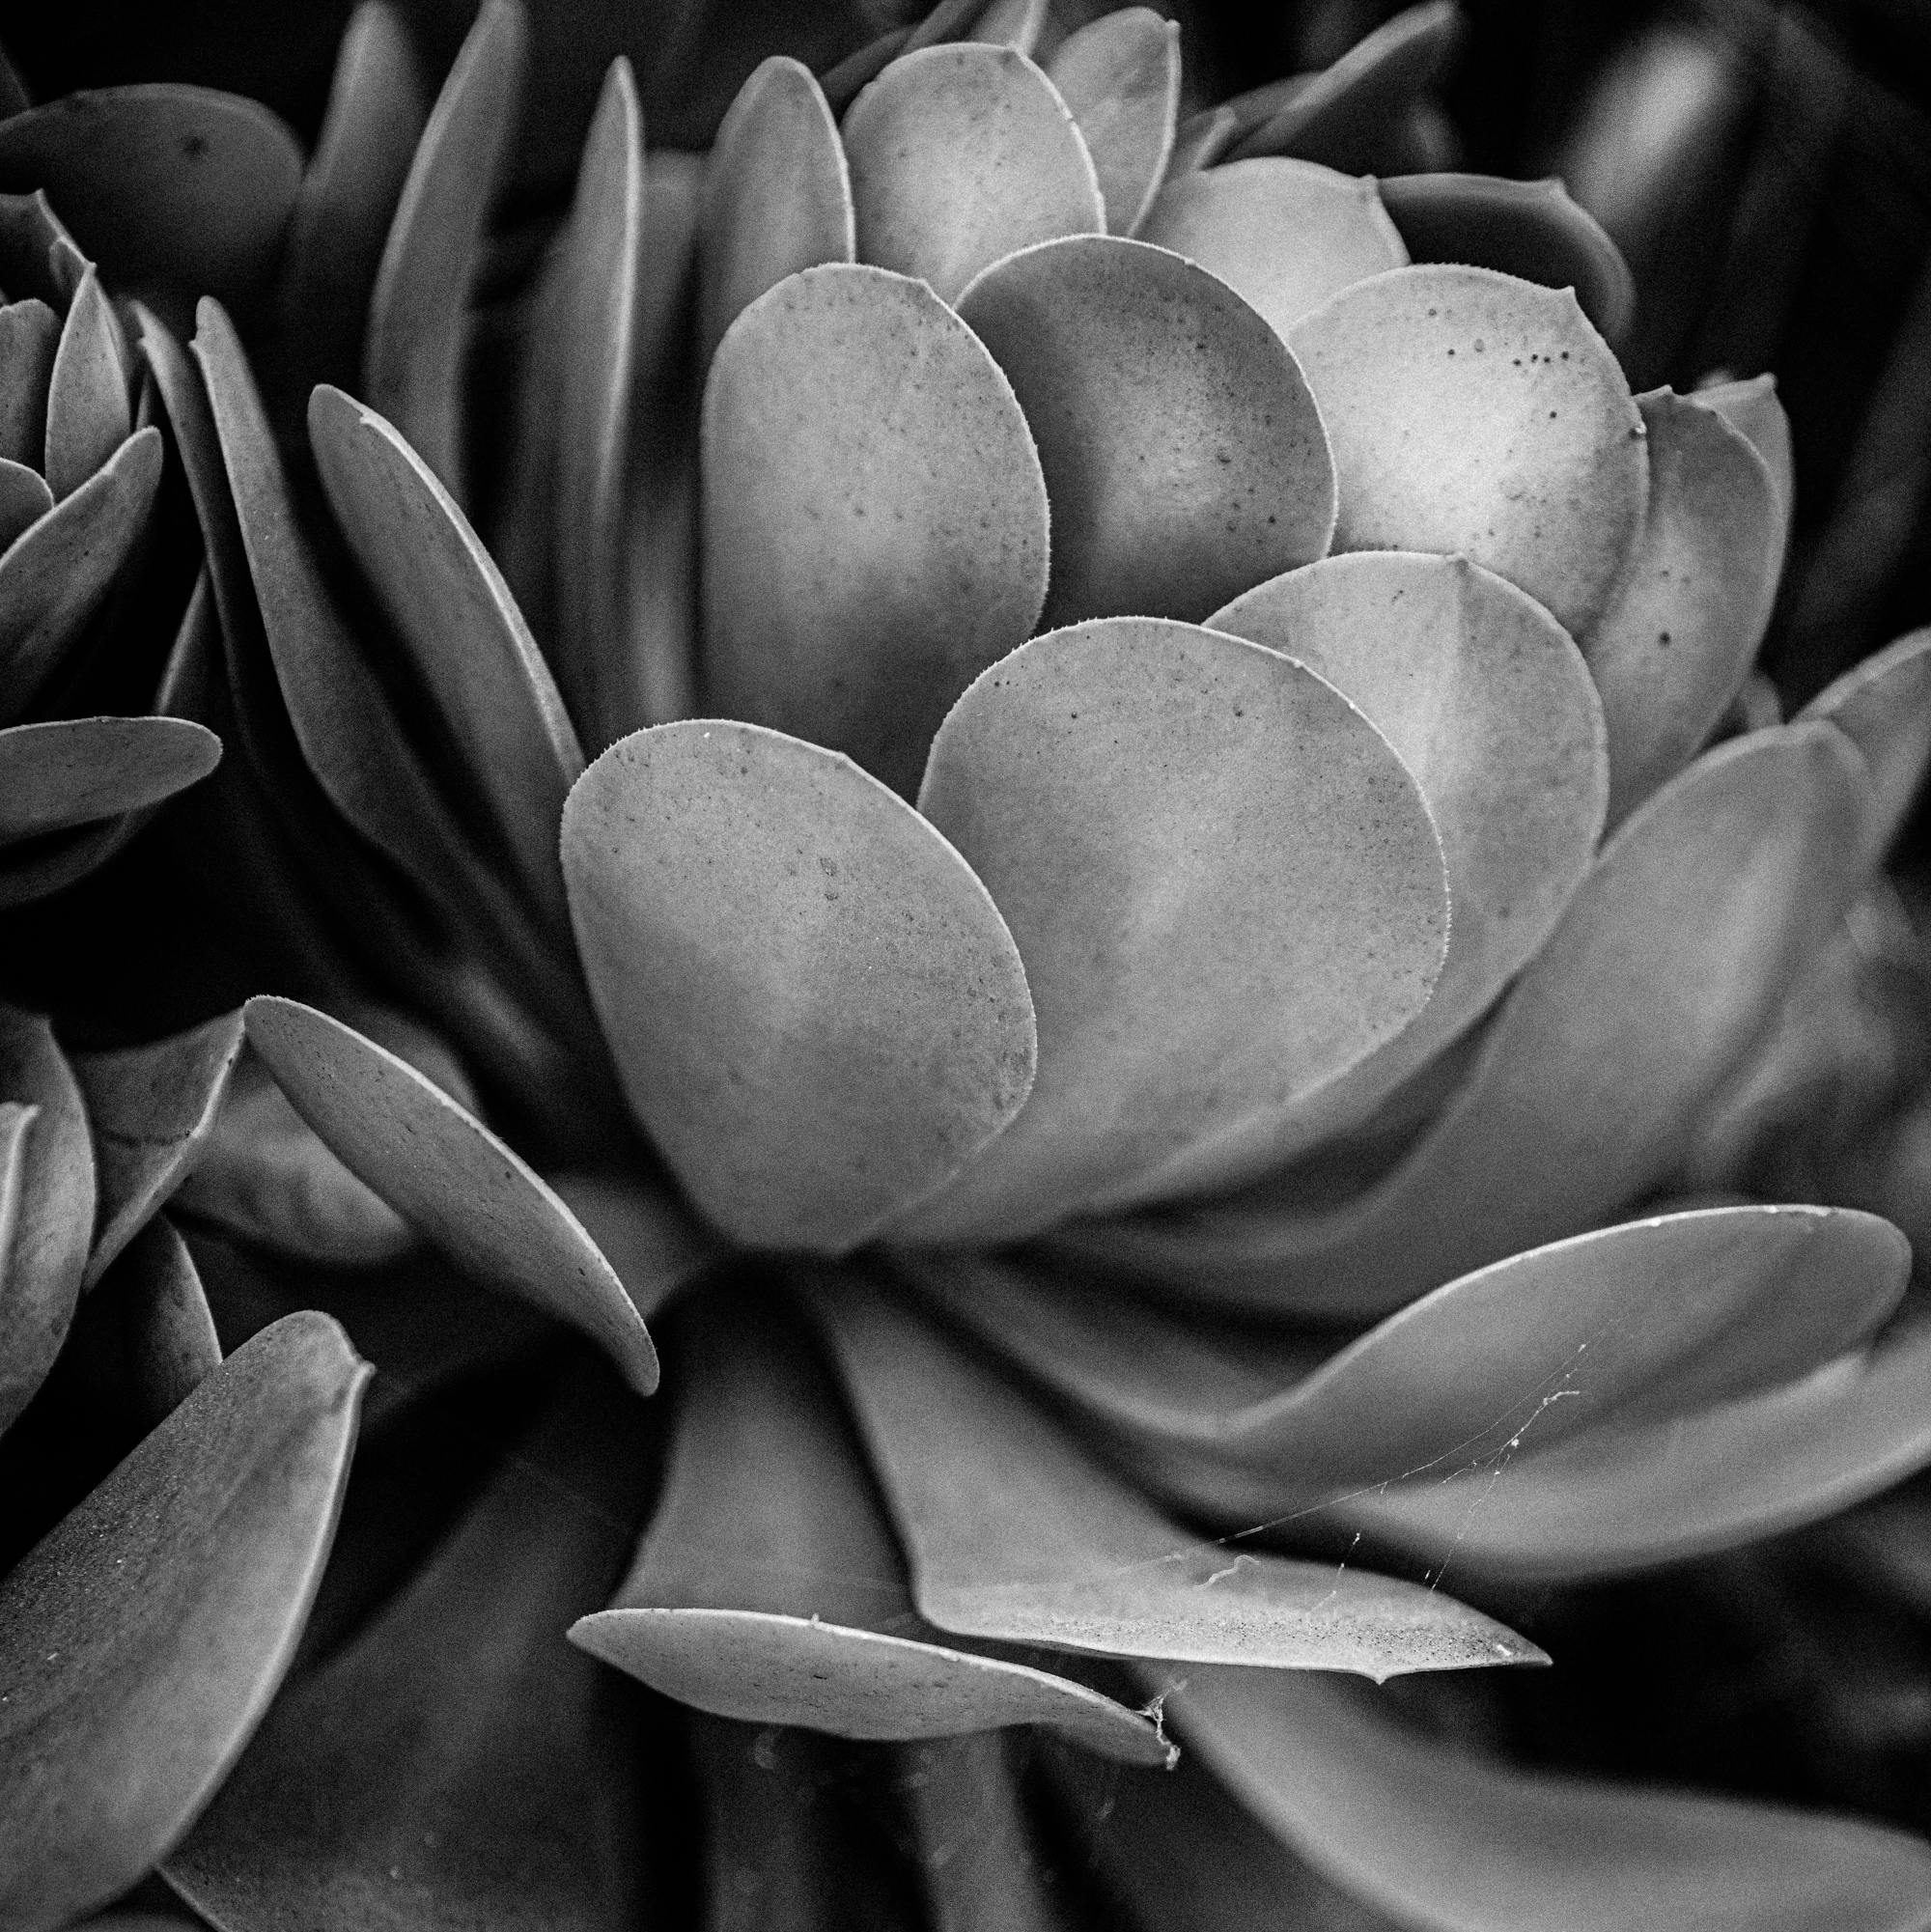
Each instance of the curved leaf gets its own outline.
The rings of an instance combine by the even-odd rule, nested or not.
[[[1136,233],[1166,171],[1173,149],[1181,76],[1179,26],[1148,7],[1132,5],[1103,14],[1069,34],[1048,62],[1047,72],[1064,99],[1093,161],[1105,208],[1106,231],[1119,236]]]
[[[119,326],[94,269],[90,266],[70,299],[54,358],[46,394],[44,478],[56,501],[64,500],[105,464],[133,431],[127,374]],[[0,145],[4,145],[4,126],[0,126]]]
[[[1693,395],[1698,404],[1714,410],[1748,439],[1769,468],[1777,502],[1777,564],[1779,575],[1787,550],[1794,503],[1795,474],[1790,424],[1777,390],[1776,377],[1766,374],[1749,378],[1700,383]]]
[[[146,1427],[154,1428],[185,1401],[222,1362],[222,1351],[203,1286],[187,1246],[166,1217],[155,1217],[134,1236],[103,1291],[103,1299],[114,1301],[125,1327],[133,1388]]]
[[[0,307],[0,458],[38,472],[44,459],[46,394],[62,331],[61,318],[45,300],[16,294]]]
[[[633,734],[598,759],[573,792],[563,819],[564,868],[583,966],[630,1106],[703,1213],[729,1234],[753,1246],[842,1251],[865,1240],[885,1218],[941,1182],[1013,1117],[1032,1081],[1035,1034],[1024,973],[1004,922],[968,866],[924,820],[843,757],[747,724],[694,720]]]
[[[55,499],[38,469],[0,456],[0,555],[5,552],[20,535],[52,511]],[[0,380],[11,380],[11,373],[0,364]],[[6,344],[0,339],[0,355],[4,355]]]
[[[1845,733],[1862,753],[1875,794],[1875,806],[1869,822],[1866,864],[1882,857],[1894,842],[1919,792],[1931,755],[1931,626],[1907,634],[1849,669],[1805,706],[1799,720],[1824,719]]]
[[[153,806],[209,774],[222,755],[219,738],[202,726],[175,716],[65,718],[0,729],[0,846]]]
[[[996,263],[961,296],[958,310],[1010,378],[1038,446],[1052,515],[1052,572],[1045,621],[1056,626],[1098,615],[1142,614],[1194,621],[1258,581],[1326,553],[1334,525],[1334,468],[1322,420],[1294,356],[1255,312],[1217,278],[1162,249],[1101,236],[1044,244]]]

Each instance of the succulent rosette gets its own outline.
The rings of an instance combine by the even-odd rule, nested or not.
[[[279,1702],[197,1695],[149,1618],[112,1622],[113,1486],[168,1442],[266,1442],[280,1375],[348,1405],[354,1375],[321,1317],[248,1343],[84,1507],[0,1587],[10,1671],[39,1701],[0,1703],[14,1780],[0,1899],[34,1927],[98,1906],[151,1864],[210,1923],[624,1923],[656,1860],[627,1674],[682,1705],[705,1810],[710,1923],[1072,1923],[1042,1873],[1041,1816],[1069,1820],[1088,1886],[1130,1922],[1245,1923],[1259,1896],[1364,1925],[1921,1924],[1931,1851],[1868,1822],[1532,1771],[1453,1750],[1342,1681],[1545,1661],[1508,1620],[1533,1592],[1716,1552],[1833,1512],[1931,1461],[1931,1352],[1897,1228],[1854,1208],[1666,1202],[1722,1117],[1876,875],[1931,747],[1931,638],[1908,639],[1783,724],[1749,682],[1779,574],[1791,491],[1788,435],[1768,378],[1633,397],[1609,346],[1630,300],[1615,250],[1559,190],[1399,168],[1441,152],[1429,88],[1456,25],[1447,7],[1406,14],[1331,69],[1183,120],[1176,32],[1137,8],[1062,33],[1040,6],[945,5],[823,77],[777,58],[751,75],[705,160],[647,154],[627,69],[612,70],[566,221],[533,245],[487,238],[523,57],[519,13],[490,0],[432,108],[390,14],[358,14],[254,342],[210,300],[185,350],[157,308],[139,336],[200,514],[221,657],[203,702],[239,744],[225,812],[287,978],[245,1010],[253,1071],[206,1107],[181,1210],[230,1231],[202,1249],[213,1310],[238,1327],[316,1289],[259,1258],[387,1260],[390,1272],[322,1293],[398,1382],[368,1478],[407,1520],[425,1406],[481,1365],[523,1390],[443,1536],[397,1540],[350,1498],[326,1607]],[[242,1565],[298,1624],[315,1568],[289,1555],[342,1479],[334,1437],[301,1440],[286,1509],[205,1506],[167,1573],[213,1616]],[[839,1819],[826,1737],[872,1742],[915,1850],[908,1871]],[[589,1335],[636,1395],[670,1371],[665,1466],[631,1397],[548,1348],[550,1320]],[[502,1293],[495,1330],[448,1296],[438,1265]],[[105,1662],[61,1669],[53,1631],[81,1614]],[[380,1324],[414,1295],[427,1312],[388,1360]]]

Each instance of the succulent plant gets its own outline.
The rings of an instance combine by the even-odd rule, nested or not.
[[[57,1926],[150,1870],[212,1924],[619,1924],[690,1850],[652,1824],[652,1750],[680,1752],[704,1790],[710,1923],[1063,1923],[1043,1817],[1129,1918],[1219,1925],[1298,1901],[1324,1922],[1454,1927],[1920,1923],[1931,1850],[1875,1823],[1515,1767],[1403,1720],[1398,1697],[1339,1683],[1547,1661],[1511,1626],[1537,1590],[1710,1554],[1827,1515],[1931,1462],[1931,1351],[1899,1230],[1864,1209],[1669,1198],[1736,1180],[1752,1081],[1777,1092],[1931,752],[1931,636],[1910,638],[1782,723],[1749,678],[1779,574],[1792,488],[1787,434],[1768,378],[1633,397],[1609,345],[1631,298],[1614,248],[1558,190],[1446,174],[1348,174],[1437,152],[1428,89],[1456,24],[1446,6],[1406,14],[1330,69],[1182,120],[1177,35],[1143,8],[1060,32],[1042,6],[946,4],[822,77],[776,58],[751,75],[705,161],[647,154],[627,70],[611,72],[567,219],[534,244],[486,238],[522,59],[519,13],[490,0],[430,113],[392,16],[359,14],[308,171],[258,169],[288,226],[273,294],[257,246],[241,327],[209,298],[183,350],[177,274],[140,274],[139,344],[196,502],[207,556],[201,715],[237,742],[219,795],[246,899],[288,976],[232,1017],[79,1078],[100,1147],[170,1150],[119,1220],[87,1199],[83,1106],[44,1027],[14,1022],[4,1320],[36,1337],[19,1401],[53,1363],[96,1225],[200,1216],[207,1302],[165,1221],[130,1248],[99,1332],[143,1337],[151,1301],[258,1330],[0,1583],[0,1922]],[[384,1400],[302,1656],[272,1707],[340,1505],[360,1370],[316,1298],[366,1337]],[[840,1809],[866,1777],[909,1821],[910,1862]],[[467,1385],[461,1474],[436,1487],[422,1450]],[[162,90],[96,116],[214,113]],[[664,1331],[672,1412],[657,1471],[656,1351]],[[96,167],[41,131],[49,177]],[[439,1270],[501,1291],[487,1321]],[[298,1260],[386,1266],[350,1285]]]

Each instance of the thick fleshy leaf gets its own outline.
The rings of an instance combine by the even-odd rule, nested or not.
[[[1230,103],[1220,103],[1201,110],[1178,123],[1164,179],[1173,180],[1187,173],[1210,167],[1220,160],[1243,132],[1238,111]]]
[[[73,295],[62,328],[47,391],[43,474],[55,500],[65,499],[107,462],[132,431],[129,385],[119,327],[94,269],[90,267]]]
[[[116,292],[170,299],[177,311],[202,294],[238,301],[261,286],[272,269],[301,174],[301,152],[290,130],[276,116],[251,99],[200,87],[156,83],[75,93],[0,125],[0,188],[43,187],[66,223]]]
[[[834,115],[842,113],[858,92],[906,47],[912,30],[902,26],[887,30],[825,70],[818,78],[828,106]]]
[[[1207,1148],[1168,1172],[1171,1190],[1231,1186],[1357,1126],[1392,1092],[1472,1024],[1541,947],[1589,868],[1603,823],[1609,777],[1602,713],[1588,670],[1571,639],[1532,599],[1467,560],[1370,551],[1322,561],[1256,588],[1211,617],[1210,627],[1280,650],[1333,684],[1389,739],[1422,791],[1441,838],[1451,910],[1446,961],[1426,1009],[1384,1048],[1287,1115]]]
[[[951,303],[979,271],[1016,250],[1061,237],[1105,234],[1106,219],[1095,167],[1064,100],[1037,66],[1014,49],[969,43],[927,47],[895,60],[855,100],[842,122],[860,261],[924,280],[940,299]]]
[[[1105,14],[1067,36],[1048,64],[1049,76],[1063,97],[1094,163],[1110,234],[1135,234],[1166,171],[1173,148],[1181,74],[1179,26],[1149,8],[1134,6]]]
[[[1263,156],[1178,176],[1162,186],[1138,232],[1141,238],[1188,257],[1230,284],[1284,339],[1294,324],[1344,287],[1408,264],[1409,253],[1383,205],[1374,181],[1347,176],[1310,162]]]
[[[1569,292],[1553,292],[1488,269],[1435,265],[1397,270],[1346,289],[1296,326],[1291,337],[1332,443],[1340,498],[1336,549],[1399,548],[1465,554],[1513,581],[1548,607],[1573,635],[1583,636],[1605,606],[1642,519],[1647,480],[1642,420],[1612,354]]]
[[[1408,9],[1365,37],[1323,71],[1309,76],[1232,150],[1232,158],[1283,154],[1315,161],[1352,173],[1371,172],[1378,164],[1378,150],[1389,127],[1431,87],[1461,35],[1461,13],[1454,0],[1432,0]]]
[[[1572,200],[1559,181],[1522,182],[1493,176],[1441,172],[1386,177],[1378,183],[1383,203],[1414,262],[1469,265],[1491,268],[1554,289],[1573,288],[1584,314],[1610,345],[1618,343],[1629,328],[1636,298],[1633,277],[1614,242],[1590,213]]]
[[[58,665],[65,651],[98,605],[144,532],[162,470],[163,451],[159,430],[149,426],[128,438],[98,471],[13,543],[0,561],[0,723],[15,718]]]
[[[1065,1932],[1072,1918],[1041,1856],[1043,1827],[1021,1778],[1037,1755],[1028,1746],[995,1733],[936,1740],[899,1750],[898,1756],[913,1830],[917,1866],[929,1917],[926,1922],[940,1932],[972,1932],[996,1926],[1002,1932]]]
[[[1754,734],[1711,751],[1637,810],[1608,844],[1553,936],[1502,1004],[1466,1081],[1413,1150],[1384,1179],[1325,1213],[1287,1175],[1229,1206],[1078,1234],[1080,1250],[1114,1267],[1183,1284],[1187,1297],[1242,1305],[1358,1316],[1382,1314],[1467,1270],[1600,1221],[1668,1176],[1698,1115],[1762,1035],[1796,978],[1817,955],[1864,881],[1856,863],[1872,799],[1860,759],[1833,728],[1812,722]]]
[[[1048,571],[1048,491],[1021,407],[984,346],[924,285],[876,268],[829,265],[786,280],[739,316],[713,362],[702,411],[705,700],[719,711],[844,751],[907,797],[915,789],[926,749],[950,705],[978,673],[1030,635],[1045,598]]]
[[[150,1220],[130,1242],[103,1291],[125,1328],[126,1357],[134,1393],[147,1428],[155,1427],[184,1402],[221,1363],[222,1352],[204,1289],[187,1246],[165,1216]]]
[[[19,536],[52,510],[55,499],[37,468],[0,457],[0,555],[4,553]]]
[[[20,297],[0,305],[0,459],[39,470],[44,456],[46,394],[62,331],[62,321],[50,305],[37,296]]]
[[[1769,468],[1777,498],[1777,537],[1776,552],[1779,574],[1787,550],[1795,490],[1794,456],[1789,420],[1778,396],[1775,376],[1764,374],[1753,378],[1699,384],[1693,397],[1703,406],[1713,409],[1749,440]]]
[[[691,1310],[681,1358],[678,1431],[665,1489],[632,1569],[608,1610],[582,1619],[570,1634],[579,1646],[682,1702],[727,1717],[766,1723],[798,1724],[853,1738],[933,1738],[1023,1722],[1048,1724],[1110,1756],[1159,1765],[1168,1753],[1153,1722],[1067,1679],[948,1645],[913,1610],[900,1555],[859,1450],[807,1332],[749,1297],[714,1293]],[[728,1546],[719,1546],[718,1525],[732,1525]]]
[[[364,1932],[452,1932],[483,1925],[552,1932],[624,1932],[641,1911],[637,1821],[646,1803],[625,1720],[594,1666],[560,1638],[572,1619],[602,1600],[621,1567],[642,1479],[631,1422],[613,1389],[565,1386],[528,1437],[501,1463],[480,1499],[403,1590],[343,1648],[291,1685],[206,1814],[164,1868],[173,1889],[218,1926],[352,1925]]]
[[[0,844],[87,824],[154,804],[207,776],[220,759],[220,740],[201,726],[173,716],[63,718],[0,730]]]
[[[351,382],[357,377],[363,333],[390,223],[395,215],[424,125],[426,109],[407,27],[387,0],[360,0],[343,34],[322,128],[290,216],[277,297],[297,371],[309,378]]]
[[[1645,516],[1623,573],[1599,619],[1579,638],[1602,696],[1609,735],[1610,783],[1609,821],[1613,825],[1690,760],[1715,728],[1748,673],[1771,615],[1777,585],[1777,499],[1770,472],[1751,445],[1714,409],[1666,390],[1639,397],[1650,471]]]
[[[1115,617],[1040,637],[984,675],[954,710],[935,745],[919,803],[984,881],[1016,938],[1039,1014],[1039,1078],[1020,1117],[948,1190],[894,1223],[900,1238],[955,1242],[1030,1233],[1098,1201],[1120,1202],[1177,1156],[1259,1115],[1271,1118],[1383,1044],[1423,1008],[1442,964],[1448,913],[1440,843],[1415,784],[1389,744],[1330,685],[1277,653],[1213,631],[1159,620]]]
[[[966,1635],[1117,1656],[1236,1663],[1273,1668],[1354,1670],[1377,1679],[1415,1670],[1547,1661],[1535,1645],[1446,1596],[1369,1573],[1191,1541],[1007,1383],[867,1284],[847,1277],[812,1295],[812,1308],[826,1331],[910,1560],[915,1605],[935,1624]]]
[[[1050,0],[990,0],[964,38],[974,42],[1010,46],[1028,56],[1034,54],[1046,25]]]
[[[497,569],[463,515],[431,470],[387,422],[332,387],[315,390],[307,409],[311,443],[329,504],[462,763],[465,792],[493,823],[494,834],[538,908],[559,916],[564,909],[554,842],[564,799],[582,768],[582,753],[548,669]]]
[[[1031,998],[1012,937],[977,877],[929,823],[841,756],[748,724],[693,721],[633,734],[599,759],[573,792],[563,820],[564,869],[583,965],[629,1102],[700,1209],[728,1233],[753,1246],[843,1251],[944,1180],[1014,1116],[1032,1082],[1035,1037]]]
[[[739,314],[786,276],[816,265],[855,260],[855,221],[843,147],[825,95],[808,70],[788,56],[771,56],[743,84],[719,127],[706,166],[699,232],[698,350],[701,368],[707,367],[726,330]]]
[[[711,1227],[698,1219],[665,1181],[630,1168],[619,1173],[569,1173],[552,1177],[553,1188],[613,1267],[630,1298],[648,1322],[665,1302],[694,1284],[705,1272],[731,1251]]]
[[[0,193],[0,243],[10,264],[9,279],[14,298],[36,297],[62,313],[91,264],[52,209],[43,190],[37,188],[28,193]]]
[[[1324,424],[1295,358],[1258,314],[1217,278],[1162,249],[1102,236],[1045,244],[999,262],[968,289],[958,307],[1010,378],[1037,442],[1052,513],[1052,572],[1045,621],[1054,626],[1112,613],[1161,616],[1195,622],[1253,583],[1325,554],[1335,523],[1334,470]]]
[[[1875,807],[1867,826],[1871,859],[1883,856],[1896,838],[1921,788],[1931,754],[1931,627],[1910,632],[1845,672],[1804,709],[1799,719],[1824,719],[1848,735],[1864,758],[1875,794]]]
[[[8,1686],[0,1722],[0,1914],[24,1932],[51,1928],[125,1890],[169,1850],[214,1790],[261,1720],[290,1660],[335,1528],[366,1372],[333,1320],[311,1312],[288,1317],[242,1346],[0,1583],[0,1681]]]
[[[0,1428],[10,1426],[40,1386],[59,1350],[73,1315],[95,1218],[96,1180],[83,1103],[73,1076],[45,1021],[0,1004],[0,1098],[12,1107],[7,1128],[11,1235],[0,1265]]]
[[[519,102],[528,33],[524,13],[515,0],[485,0],[428,121],[386,239],[370,306],[361,381],[369,403],[394,424],[459,501],[462,501],[462,386],[469,298],[487,218]]]
[[[1168,1700],[1185,1741],[1215,1768],[1252,1814],[1335,1882],[1422,1932],[1628,1932],[1639,1924],[1696,1926],[1702,1932],[1758,1932],[1767,1925],[1828,1925],[1845,1932],[1915,1932],[1931,1884],[1931,1853],[1916,1835],[1846,1819],[1718,1798],[1518,1771],[1410,1734],[1369,1696],[1304,1677],[1196,1669]]]
[[[407,1061],[331,1018],[291,1000],[258,996],[245,1009],[248,1037],[300,1114],[352,1173],[390,1203],[415,1229],[482,1281],[582,1330],[605,1348],[632,1386],[646,1395],[657,1386],[658,1363],[648,1331],[613,1271],[556,1194],[489,1129]]]
[[[208,1139],[242,1043],[241,1016],[238,1011],[152,1045],[75,1056],[73,1070],[84,1100],[93,1142],[98,1194],[97,1226],[83,1285],[91,1288],[168,1197]]]

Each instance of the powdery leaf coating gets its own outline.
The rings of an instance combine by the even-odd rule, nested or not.
[[[367,1371],[328,1316],[293,1314],[253,1337],[203,1384],[0,1583],[0,1916],[22,1932],[42,1932],[125,1890],[163,1857],[214,1792],[263,1717],[292,1656],[335,1529]]]
[[[164,463],[160,432],[150,425],[124,441],[104,464],[15,540],[0,559],[0,723],[18,715],[53,670],[131,554],[146,525]]]
[[[1919,791],[1931,754],[1931,627],[1906,634],[1842,674],[1805,706],[1798,720],[1823,719],[1848,735],[1863,757],[1876,797],[1867,836],[1871,863],[1885,854],[1896,837]]]
[[[844,151],[826,98],[808,70],[789,56],[771,56],[750,74],[724,116],[706,163],[698,243],[698,350],[700,370],[708,365],[731,322],[759,296],[788,276],[817,265],[855,261],[855,219]]]
[[[725,1291],[695,1306],[684,1330],[677,1434],[664,1492],[630,1574],[608,1610],[577,1623],[572,1640],[668,1695],[720,1715],[762,1723],[800,1723],[840,1736],[901,1739],[944,1736],[1027,1722],[1050,1724],[1107,1755],[1159,1765],[1169,1753],[1152,1722],[1066,1678],[948,1645],[912,1610],[904,1566],[850,1424],[840,1411],[811,1337],[770,1306]],[[721,1546],[717,1525],[734,1526]]]
[[[119,325],[93,267],[89,268],[71,298],[61,332],[46,395],[44,477],[56,501],[65,499],[109,461],[133,429],[127,377]]]
[[[1335,523],[1334,469],[1322,418],[1295,358],[1262,318],[1219,279],[1161,248],[1101,236],[1043,244],[996,263],[960,297],[959,311],[1009,377],[1039,450],[1052,515],[1052,572],[1045,621],[1055,627],[1096,616],[1136,614],[1198,621],[1250,584],[1325,554]]]
[[[123,294],[167,289],[238,300],[259,288],[272,269],[301,176],[301,151],[290,129],[268,110],[237,95],[173,83],[153,83],[75,93],[0,124],[0,188],[42,187],[111,286]]]
[[[1828,1925],[1845,1932],[1915,1932],[1931,1881],[1931,1851],[1912,1834],[1794,1809],[1520,1771],[1414,1736],[1349,1688],[1298,1675],[1266,1677],[1209,1668],[1190,1671],[1168,1704],[1185,1738],[1255,1817],[1352,1895],[1430,1932],[1624,1932],[1640,1923],[1696,1926],[1706,1932],[1756,1932],[1767,1925]]]
[[[1020,404],[982,343],[923,285],[876,268],[829,265],[788,278],[737,318],[711,366],[702,420],[705,703],[719,711],[846,752],[906,797],[914,790],[927,747],[951,703],[978,673],[1030,635],[1047,591],[1047,489]]]
[[[1191,259],[1234,288],[1284,339],[1296,322],[1341,290],[1367,278],[1407,265],[1410,255],[1372,181],[1344,175],[1310,162],[1263,156],[1181,175],[1162,186],[1138,232],[1139,238]]]
[[[258,995],[244,1008],[249,1042],[269,1067],[291,1103],[347,1168],[476,1278],[580,1329],[603,1346],[632,1387],[647,1395],[657,1386],[658,1363],[649,1333],[615,1274],[568,1208],[529,1166],[467,1110],[404,1059],[328,1016],[291,1000]]]
[[[1021,247],[1065,236],[1105,234],[1106,217],[1093,162],[1060,94],[1032,61],[1012,48],[966,43],[925,47],[895,60],[858,96],[844,118],[842,131],[855,216],[858,260],[924,280],[940,299],[951,302],[981,269]]]
[[[1189,625],[1117,617],[1047,634],[984,674],[955,708],[935,744],[919,803],[985,882],[1018,942],[1039,1017],[1039,1077],[1020,1118],[945,1191],[894,1224],[895,1238],[955,1242],[1033,1232],[1099,1198],[1121,1199],[1181,1153],[1256,1113],[1283,1108],[1380,1046],[1422,1008],[1442,966],[1447,908],[1440,843],[1415,784],[1387,742],[1332,686],[1277,653]]]
[[[1333,445],[1340,503],[1336,549],[1393,548],[1467,554],[1542,602],[1572,635],[1584,636],[1603,609],[1641,522],[1647,480],[1641,418],[1614,358],[1570,293],[1550,291],[1488,269],[1436,265],[1395,270],[1346,289],[1296,326],[1291,337]]]
[[[1024,1397],[913,1316],[854,1278],[813,1295],[811,1307],[826,1330],[909,1555],[917,1608],[938,1627],[971,1636],[1117,1656],[1241,1664],[1273,1669],[1345,1669],[1382,1680],[1408,1671],[1547,1661],[1540,1650],[1491,1619],[1435,1591],[1362,1572],[1192,1542]]]
[[[1384,205],[1415,262],[1477,265],[1553,289],[1573,288],[1584,314],[1609,344],[1617,344],[1628,328],[1635,303],[1634,280],[1619,249],[1592,214],[1573,201],[1559,181],[1524,182],[1484,175],[1433,172],[1384,178],[1378,184]]]
[[[525,62],[528,30],[523,9],[513,0],[486,0],[429,117],[386,239],[371,304],[363,350],[362,386],[372,406],[393,422],[460,502],[463,497],[461,392],[469,294],[496,179],[512,133]]]
[[[169,1196],[208,1139],[242,1044],[241,1015],[237,1011],[151,1045],[74,1056],[73,1072],[84,1100],[93,1143],[98,1200],[97,1228],[82,1286],[91,1288]]]
[[[1646,431],[1649,482],[1645,518],[1609,604],[1580,642],[1602,695],[1609,734],[1612,826],[1690,760],[1709,736],[1747,676],[1770,618],[1777,581],[1777,506],[1771,472],[1749,441],[1714,409],[1666,390],[1637,398]]]
[[[1106,231],[1116,235],[1135,234],[1166,170],[1173,147],[1181,75],[1179,25],[1147,7],[1125,7],[1101,15],[1069,35],[1052,54],[1046,70],[1067,104],[1093,161],[1105,208]]]
[[[0,729],[0,845],[83,825],[153,805],[207,776],[220,760],[221,743],[212,732],[184,719],[161,716],[65,718]]]
[[[37,296],[17,297],[0,306],[0,458],[37,473],[44,460],[46,396],[62,330],[62,319],[48,303]]]
[[[629,1103],[699,1208],[725,1232],[751,1246],[842,1252],[949,1176],[1015,1114],[1031,1084],[1036,1036],[1024,971],[1004,921],[970,868],[929,824],[844,757],[749,724],[696,720],[637,732],[600,757],[572,793],[563,823],[563,860],[579,954]]]

